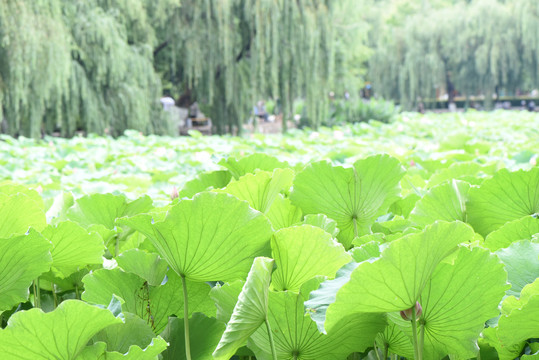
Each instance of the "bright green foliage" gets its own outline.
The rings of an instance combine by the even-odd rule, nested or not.
[[[56,226],[49,225],[41,234],[52,243],[52,249],[51,251],[53,262],[51,269],[55,276],[62,278],[68,277],[68,276],[89,264],[102,264],[103,260],[102,256],[104,251],[103,241],[97,233],[88,233],[85,229],[73,222],[69,221],[65,221],[60,223]]]
[[[353,168],[345,168],[338,166],[333,166],[327,162],[321,162],[313,163],[295,177],[293,191],[291,197],[292,202],[301,208],[305,214],[317,214],[322,213],[336,221],[340,230],[338,237],[339,241],[348,249],[354,237],[368,233],[373,222],[380,215],[385,214],[390,204],[394,202],[399,193],[399,182],[404,173],[398,160],[386,155],[376,155],[355,162]]]
[[[514,359],[521,351],[525,344],[525,340],[531,338],[537,338],[539,331],[535,320],[539,314],[539,280],[533,281],[535,282],[524,287],[518,300],[512,296],[505,299],[502,305],[502,315],[499,320],[497,327],[491,328],[485,330],[485,337],[489,344],[497,349],[500,359],[505,360]]]
[[[26,232],[30,226],[39,231],[46,227],[46,220],[42,203],[41,205],[30,197],[22,193],[18,193],[14,195],[7,195],[0,192],[0,237],[6,238],[14,234],[22,234]]]
[[[419,301],[423,308],[423,314],[419,322],[425,322],[425,359],[440,359],[449,354],[455,354],[465,358],[470,358],[475,356],[477,349],[476,339],[484,327],[484,323],[489,319],[497,316],[499,303],[508,287],[506,283],[506,276],[503,266],[496,257],[484,249],[476,248],[470,250],[465,247],[461,247],[455,257],[449,261],[445,261],[439,264],[421,295]]]
[[[288,168],[288,163],[280,161],[276,158],[262,153],[258,153],[240,158],[239,160],[233,157],[226,159],[222,159],[219,163],[219,165],[226,167],[235,179],[239,179],[240,177],[250,173],[254,173],[255,170],[272,171],[279,168]]]
[[[273,235],[271,243],[272,247],[272,252],[277,268],[273,275],[272,282],[273,289],[280,291],[298,291],[305,282],[318,275],[333,277],[340,268],[351,260],[351,256],[346,253],[342,245],[334,240],[330,234],[319,228],[309,225],[300,225],[279,230]]]
[[[273,269],[274,261],[271,259],[260,257],[255,259],[231,316],[224,333],[213,355],[214,359],[228,360],[240,347],[245,345],[250,336],[266,321],[268,308],[269,287]]]
[[[518,219],[528,215],[533,215],[539,213],[539,168],[533,168],[528,171],[522,171],[510,172],[505,169],[500,170],[490,179],[484,181],[479,188],[470,189],[467,206],[468,216],[468,221],[474,228],[479,233],[484,236],[499,228],[509,221]]]
[[[380,314],[365,314],[353,315],[340,322],[326,335],[319,332],[316,325],[304,311],[304,302],[308,297],[309,292],[318,286],[320,279],[314,279],[304,284],[299,294],[291,291],[281,292],[270,292],[269,297],[268,319],[273,333],[278,359],[287,359],[294,358],[307,360],[328,359],[343,359],[353,351],[363,351],[374,342],[375,335],[385,327],[385,318]],[[257,356],[263,359],[270,358],[267,330],[261,326],[252,337],[249,346]]]
[[[70,220],[77,222],[84,227],[88,227],[92,225],[99,224],[104,226],[108,229],[114,229],[115,225],[115,220],[120,217],[127,216],[132,216],[139,213],[143,213],[149,211],[152,207],[152,200],[148,197],[144,197],[128,203],[127,199],[123,196],[108,194],[95,194],[78,198],[75,205],[68,212],[68,216]]]
[[[286,192],[290,189],[294,175],[293,169],[276,169],[271,173],[264,171],[260,171],[254,174],[246,174],[239,179],[230,183],[223,191],[235,196],[241,200],[245,200],[249,202],[250,207],[263,213],[267,213],[270,209],[274,201],[281,192]]]
[[[176,273],[194,281],[213,281],[217,280],[232,281],[246,275],[251,262],[254,257],[267,253],[271,231],[271,227],[263,215],[249,208],[246,202],[241,201],[229,195],[206,192],[198,195],[191,200],[184,200],[172,207],[164,221],[152,223],[150,215],[140,215],[130,218],[123,219],[121,223],[129,226],[145,234],[152,242],[162,256]]]
[[[337,227],[337,223],[333,220],[322,214],[309,214],[304,217],[303,223],[319,227],[328,233],[332,235],[332,237],[337,237],[339,230]]]
[[[469,184],[465,182],[457,180],[453,180],[431,188],[416,204],[410,215],[410,220],[414,223],[422,227],[431,224],[437,220],[450,221],[459,221],[466,222],[466,202],[467,194],[470,188]]]
[[[108,270],[100,269],[84,277],[83,282],[85,286],[85,291],[82,295],[82,299],[91,303],[104,305],[108,304],[113,296],[121,297],[123,310],[137,315],[149,323],[157,334],[166,327],[169,316],[176,315],[180,317],[183,316],[183,290],[180,278],[172,271],[168,273],[168,280],[166,284],[157,287],[149,285],[145,280],[134,274],[124,272],[119,269]],[[214,304],[208,299],[209,285],[202,283],[196,283],[187,281],[187,291],[189,299],[189,313],[203,312],[211,316],[215,313]]]
[[[522,218],[505,223],[502,227],[490,233],[485,239],[484,246],[493,251],[510,246],[514,242],[526,239],[531,240],[533,235],[539,233],[539,218],[532,216],[526,216]]]
[[[189,320],[190,335],[191,337],[190,346],[192,359],[209,360],[213,360],[212,352],[216,349],[220,338],[225,330],[226,325],[213,318],[209,318],[199,313],[195,313]],[[163,360],[185,360],[184,324],[183,323],[184,319],[174,318],[169,318],[169,324],[162,334],[165,339],[169,342],[169,346],[163,354]]]
[[[106,351],[107,343],[99,342],[91,346],[87,346],[76,360],[92,360],[97,359],[110,360],[153,360],[167,348],[167,342],[161,338],[159,337],[153,339],[151,343],[147,347],[143,349],[136,345],[130,346],[126,354],[113,351],[110,352]]]
[[[438,170],[429,178],[428,183],[429,188],[439,185],[449,180],[456,179],[465,181],[475,185],[480,183],[483,179],[479,178],[479,176],[486,172],[486,173],[490,174],[489,170],[476,162],[470,161],[468,162],[459,162],[451,164],[448,168]]]
[[[134,314],[124,313],[123,323],[115,324],[109,326],[102,330],[94,336],[92,340],[95,342],[104,342],[107,346],[107,350],[122,353],[128,353],[130,346],[134,345],[143,348],[147,346],[151,343],[155,336],[151,326],[147,324],[144,320]]]
[[[191,198],[198,193],[203,191],[220,188],[224,187],[230,182],[231,176],[230,172],[226,170],[218,170],[216,171],[207,172],[199,174],[196,178],[191,180],[186,183],[179,193],[179,197],[182,198],[184,197]]]
[[[32,309],[28,311],[18,312],[11,317],[6,328],[0,331],[0,351],[6,359],[30,360],[41,359],[75,359],[81,352],[93,336],[110,325],[121,323],[121,319],[113,315],[111,311],[86,304],[80,301],[72,300],[66,300],[54,311],[46,314],[39,309]]]
[[[136,274],[148,282],[149,285],[156,286],[160,285],[165,277],[167,270],[167,263],[154,253],[148,253],[135,249],[131,249],[124,252],[117,257],[116,260],[118,264],[124,271]]]
[[[265,215],[270,221],[274,229],[276,230],[288,227],[296,224],[300,222],[302,218],[302,213],[301,209],[291,203],[289,199],[284,197],[282,194],[278,194],[273,201],[272,205],[268,211]]]
[[[51,248],[51,244],[37,232],[31,229],[27,235],[22,235],[0,240],[0,311],[7,310],[21,302],[26,301],[29,294],[28,289],[32,281],[42,274],[49,270],[53,259],[50,252]]]
[[[373,262],[363,262],[353,271],[348,282],[338,291],[336,301],[328,307],[326,318],[325,328],[331,328],[344,317],[354,313],[365,312],[387,312],[398,311],[411,308],[418,300],[423,290],[427,285],[439,263],[446,257],[456,250],[456,246],[460,243],[471,241],[474,231],[468,226],[460,222],[447,223],[443,222],[438,222],[433,225],[427,227],[420,233],[408,235],[392,242],[382,253],[381,257]]]
[[[526,285],[535,281],[535,279],[539,278],[539,243],[533,243],[528,240],[522,240],[511,244],[508,248],[496,250],[496,254],[505,265],[505,268],[508,275],[508,280],[511,285],[511,289],[507,293],[508,295],[519,296],[521,291]]]

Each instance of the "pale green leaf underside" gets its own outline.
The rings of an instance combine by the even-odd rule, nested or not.
[[[332,235],[332,237],[337,237],[339,230],[337,227],[337,223],[332,219],[328,218],[325,214],[310,214],[305,216],[303,223],[306,224],[316,226],[322,229]]]
[[[169,316],[175,315],[179,317],[183,317],[183,290],[180,277],[171,270],[168,274],[168,280],[166,284],[155,287],[147,284],[145,280],[134,274],[124,272],[117,268],[112,270],[103,269],[95,271],[83,278],[85,289],[82,299],[91,303],[107,305],[113,295],[119,296],[124,302],[122,306],[123,310],[137,315],[146,321],[158,333],[166,327]],[[190,314],[197,312],[203,312],[210,316],[215,316],[215,306],[208,296],[210,288],[207,284],[188,281],[187,288]]]
[[[423,314],[422,318],[425,322],[425,359],[440,359],[448,354],[458,355],[464,358],[474,357],[478,349],[477,344],[477,339],[486,321],[498,315],[498,306],[508,287],[507,278],[503,265],[496,256],[492,255],[488,250],[480,248],[469,249],[465,247],[461,247],[452,261],[440,263],[422,293],[419,301],[423,308]]]
[[[490,179],[485,180],[478,188],[472,188],[469,193],[467,207],[468,217],[468,221],[474,228],[479,233],[484,236],[504,225],[506,222],[522,218],[527,215],[531,215],[539,213],[539,168],[535,167],[528,171],[522,171],[510,172],[505,169],[500,170]]]
[[[68,300],[61,303],[53,312],[45,313],[39,309],[17,312],[8,320],[8,325],[4,330],[0,330],[0,351],[3,359],[10,360],[64,359],[63,360],[75,359],[84,348],[92,336],[108,326],[123,322],[108,310],[96,307],[77,300]]]
[[[88,233],[88,231],[77,224],[70,221],[60,222],[57,226],[50,225],[41,233],[52,243],[53,247],[51,252],[53,260],[52,269],[53,273],[57,276],[63,278],[67,277],[79,269],[89,264],[102,264],[103,260],[104,246],[101,237],[95,233]]]
[[[415,303],[438,265],[444,258],[456,250],[459,243],[471,241],[474,234],[473,230],[466,224],[459,222],[438,222],[433,225],[427,227],[420,233],[410,234],[392,242],[383,252],[380,258],[372,262],[362,262],[352,273],[350,279],[338,292],[335,303],[330,305],[327,312],[326,328],[330,328],[343,317],[351,313],[364,312],[387,312],[398,311],[411,308]]]
[[[368,233],[372,224],[377,217],[385,213],[390,205],[397,199],[400,192],[399,183],[404,173],[398,160],[386,155],[376,155],[357,161],[352,168],[333,166],[327,162],[318,162],[310,165],[296,176],[291,197],[292,202],[301,208],[305,214],[324,214],[336,221],[340,230],[338,237],[339,241],[348,248],[356,236]]]
[[[308,280],[317,275],[322,275],[330,277],[334,277],[337,270],[350,261],[351,257],[344,249],[342,245],[334,240],[331,235],[320,228],[310,225],[302,225],[282,229],[276,232],[273,237],[271,242],[272,246],[272,253],[276,263],[277,268],[273,275],[272,281],[272,285],[275,290],[280,291],[288,290],[293,291],[299,291],[300,287]]]
[[[410,216],[410,220],[416,224],[423,227],[433,223],[437,220],[452,221],[459,221],[466,222],[466,199],[470,186],[467,182],[454,180],[434,187],[417,202]]]
[[[539,218],[532,216],[527,216],[507,223],[498,229],[490,233],[485,239],[484,246],[488,248],[492,251],[495,251],[499,249],[509,247],[514,242],[527,239],[532,239],[533,235],[539,233]]]
[[[167,269],[167,263],[154,253],[147,253],[138,249],[132,249],[121,253],[119,257],[115,258],[118,264],[124,271],[136,274],[148,282],[149,285],[156,286],[160,285],[166,275]]]
[[[292,184],[295,172],[291,169],[275,169],[272,173],[265,171],[258,171],[254,174],[247,174],[241,177],[237,180],[230,183],[223,191],[237,197],[241,200],[247,201],[252,208],[261,212],[265,213],[269,211],[274,201],[280,192],[289,190]]]
[[[195,281],[230,281],[245,277],[254,257],[268,254],[270,237],[272,233],[271,225],[261,213],[249,208],[248,204],[230,195],[222,193],[205,192],[197,195],[191,200],[182,200],[170,209],[164,221],[152,223],[150,215],[140,215],[130,218],[119,219],[119,222],[139,231],[148,237],[161,255],[178,274]]]
[[[533,282],[539,277],[539,244],[530,242],[529,240],[522,240],[511,244],[508,248],[497,250],[496,254],[505,265],[506,272],[508,273],[508,280],[511,285],[511,289],[507,291],[507,294],[520,297],[520,293],[524,286]]]
[[[179,193],[179,197],[182,198],[186,197],[191,198],[198,193],[203,191],[225,187],[229,182],[231,178],[231,173],[226,170],[215,170],[217,171],[206,172],[199,174],[196,178],[189,181],[184,185],[182,189]]]
[[[286,198],[281,194],[278,194],[274,200],[270,208],[265,215],[266,215],[275,230],[277,230],[291,226],[300,222],[302,218],[302,212],[300,208],[292,204],[290,200]]]
[[[259,257],[255,259],[239,297],[225,331],[213,355],[215,359],[224,360],[228,360],[240,347],[245,345],[248,339],[266,319],[267,315],[269,287],[274,261],[268,258]]]
[[[50,252],[51,244],[37,232],[31,228],[28,235],[15,236],[8,239],[0,239],[0,311],[7,310],[28,298],[29,293],[28,289],[34,279],[49,270],[52,262],[52,258]]]

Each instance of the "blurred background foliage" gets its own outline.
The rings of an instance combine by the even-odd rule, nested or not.
[[[118,136],[129,128],[148,134],[178,134],[177,124],[165,115],[159,100],[164,93],[173,97],[178,105],[186,107],[196,100],[212,119],[217,133],[240,133],[244,122],[251,116],[253,105],[260,99],[268,100],[267,107],[291,120],[298,112],[299,101],[303,121],[313,128],[338,121],[363,121],[371,116],[384,121],[396,108],[384,102],[367,103],[360,99],[360,90],[372,83],[372,95],[399,102],[402,109],[411,109],[424,99],[435,98],[441,90],[457,89],[462,96],[484,95],[487,107],[494,92],[516,93],[537,87],[539,60],[539,2],[532,0],[497,1],[493,0],[226,0],[6,0],[0,2],[0,114],[3,133],[33,137],[59,132],[63,136],[71,136],[77,131]]]

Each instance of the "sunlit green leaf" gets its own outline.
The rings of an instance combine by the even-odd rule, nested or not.
[[[240,347],[245,345],[248,339],[260,326],[267,319],[269,284],[270,284],[274,261],[271,259],[260,257],[255,259],[252,266],[234,309],[231,317],[227,324],[226,329],[213,355],[215,359],[219,359],[228,360]]]
[[[322,275],[333,277],[338,269],[351,260],[350,255],[346,253],[342,245],[334,240],[331,235],[320,228],[310,225],[302,225],[282,229],[276,232],[272,239],[272,251],[277,267],[273,275],[272,284],[273,288],[279,291],[287,290],[298,291],[303,283],[317,275]]]
[[[291,200],[302,209],[305,214],[324,214],[336,221],[340,230],[338,237],[345,247],[349,247],[354,237],[368,233],[372,224],[377,217],[385,213],[391,204],[397,199],[400,192],[399,187],[400,180],[404,173],[397,159],[385,155],[375,155],[356,162],[352,168],[345,168],[338,166],[333,166],[327,162],[319,162],[311,164],[307,168],[296,175]]]
[[[162,256],[176,273],[193,281],[230,281],[245,277],[255,256],[268,254],[269,242],[272,231],[268,220],[260,213],[248,207],[247,203],[227,194],[206,192],[198,195],[191,200],[183,200],[172,207],[164,221],[153,223],[150,215],[140,215],[119,221],[141,232],[149,238]]]
[[[148,253],[135,249],[124,251],[119,257],[116,258],[117,263],[124,271],[136,274],[148,282],[149,285],[156,286],[161,284],[167,272],[167,263],[154,253]]]

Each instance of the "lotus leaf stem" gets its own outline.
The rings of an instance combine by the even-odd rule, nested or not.
[[[377,360],[381,360],[377,345],[376,346],[376,341],[374,341],[374,351],[376,355]]]
[[[423,357],[424,339],[425,325],[423,320],[420,320],[420,337],[419,342],[420,340],[419,347],[419,356],[421,360]]]
[[[184,275],[181,275],[182,284],[183,288],[184,308],[184,325],[185,345],[186,359],[191,360],[190,344],[189,327],[189,319],[188,302],[187,287],[186,280]]]
[[[57,308],[58,304],[58,300],[55,289],[55,285],[54,282],[51,282],[51,289],[53,297],[54,303],[54,308]]]
[[[416,313],[415,308],[412,308],[412,317],[411,321],[412,325],[412,329],[414,348],[414,358],[417,360],[422,360],[422,349],[420,349],[420,347],[422,348],[422,344],[419,344],[417,330],[417,324]]]
[[[270,325],[268,320],[266,316],[265,323],[268,334],[271,348],[272,356],[273,360],[277,360],[277,356],[275,346],[273,337]],[[297,358],[297,354],[295,354],[294,357]]]

